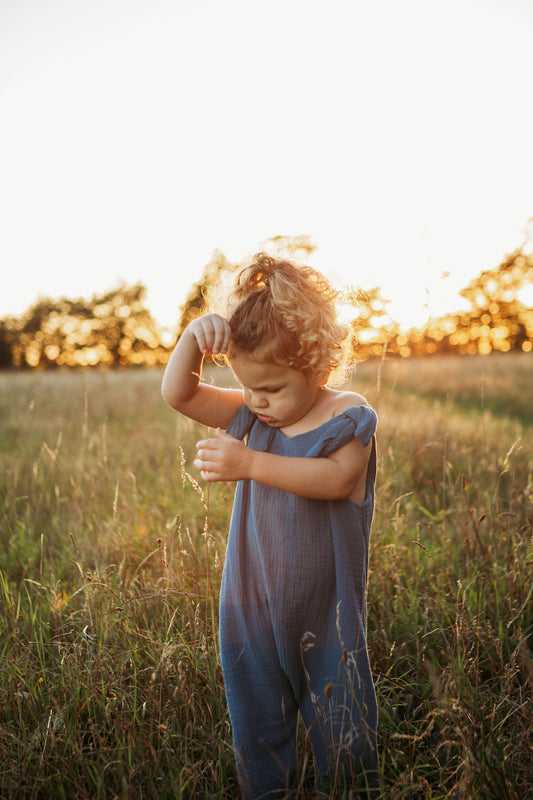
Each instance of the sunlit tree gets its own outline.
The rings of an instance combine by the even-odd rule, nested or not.
[[[167,349],[162,345],[159,328],[145,305],[146,289],[141,283],[130,287],[123,285],[102,295],[94,295],[90,300],[62,298],[58,300],[43,297],[25,314],[16,327],[16,335],[12,347],[12,362],[14,366],[46,367],[57,366],[89,366],[102,365],[115,366],[129,364],[155,364],[164,362]]]
[[[8,319],[0,320],[0,369],[5,369],[13,366],[13,349],[17,334],[17,324],[15,319]]]
[[[208,301],[208,296],[218,284],[223,274],[231,270],[232,266],[224,254],[220,250],[215,250],[211,259],[205,267],[201,277],[191,288],[184,302],[181,307],[181,313],[178,326],[178,337],[184,331],[188,324],[205,312]]]
[[[352,325],[359,358],[380,357],[387,355],[411,356],[453,352],[475,354],[520,349],[526,352],[533,350],[533,308],[523,300],[525,289],[533,287],[533,221],[531,219],[524,244],[504,259],[497,267],[482,272],[459,293],[470,303],[470,309],[429,320],[423,328],[403,332],[387,310],[387,302],[378,286],[365,291],[347,287],[338,306],[341,316]],[[19,367],[156,365],[166,363],[172,348],[164,342],[164,332],[152,317],[145,304],[146,288],[140,283],[133,286],[124,285],[90,299],[42,298],[19,319],[0,319],[0,368]],[[177,330],[178,336],[190,322],[205,311],[207,298],[219,287],[224,299],[229,289],[233,271],[241,264],[231,264],[223,253],[216,250],[201,277],[192,287],[182,306]],[[303,261],[317,249],[308,236],[274,236],[259,245],[257,249]]]
[[[521,302],[520,293],[529,284],[533,284],[533,258],[520,248],[509,255],[494,269],[484,271],[472,281],[459,293],[472,304],[466,319],[460,318],[456,335],[462,335],[462,340],[468,333],[470,342],[475,343],[478,352],[487,353],[492,350],[507,351],[515,349],[529,350],[533,335],[533,310]]]
[[[533,259],[523,246],[510,254],[495,268],[481,272],[460,293],[470,304],[470,309],[464,312],[452,313],[438,319],[430,320],[424,328],[422,341],[418,347],[412,346],[414,354],[456,352],[468,354],[487,354],[493,351],[507,352],[513,350],[531,351],[533,347],[533,310],[520,299],[524,290],[533,284]]]
[[[367,290],[363,290],[348,286],[342,293],[342,300],[339,306],[340,317],[350,322],[353,332],[355,345],[359,359],[381,356],[391,347],[391,352],[396,352],[396,339],[399,330],[399,326],[386,310],[390,301],[384,298],[379,287],[374,287]]]
[[[518,294],[525,285],[533,282],[533,260],[531,256],[524,253],[522,249],[518,249],[509,255],[495,268],[484,271],[469,283],[460,293],[464,297],[471,302],[473,308],[487,308],[491,303],[508,302],[518,299]]]

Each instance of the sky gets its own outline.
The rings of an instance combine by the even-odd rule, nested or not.
[[[307,234],[318,248],[309,261],[335,280],[365,289],[380,285],[391,315],[406,327],[466,306],[458,291],[525,242],[527,220],[533,217],[533,61],[533,0],[169,0],[0,0],[0,317],[21,314],[40,297],[91,297],[125,283],[143,282],[148,288],[147,305],[161,324],[173,328],[187,293],[217,249],[233,261],[244,261],[274,236]]]

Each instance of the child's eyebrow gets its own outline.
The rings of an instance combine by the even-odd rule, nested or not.
[[[273,391],[282,388],[284,384],[280,382],[274,383],[255,387],[246,385],[248,386],[244,387],[252,391]],[[245,386],[244,385],[241,381],[241,385]]]

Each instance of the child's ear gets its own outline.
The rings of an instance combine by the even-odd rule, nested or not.
[[[327,373],[322,373],[318,375],[316,381],[318,386],[325,386],[329,378],[330,372],[325,372]]]

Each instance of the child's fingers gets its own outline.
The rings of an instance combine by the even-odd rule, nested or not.
[[[209,314],[197,320],[193,323],[193,332],[197,341],[199,348],[202,353],[212,353],[214,354],[227,352],[229,341],[230,331],[229,324],[226,319],[216,314]]]
[[[229,341],[229,323],[223,318],[215,314],[209,314],[194,320],[190,325],[190,332],[196,340],[199,349],[203,354],[212,353],[226,352]]]
[[[211,321],[213,325],[213,353],[226,353],[229,345],[229,341],[230,329],[227,320],[222,317],[213,314]]]
[[[213,469],[216,463],[218,463],[216,441],[211,442],[208,440],[201,446],[197,445],[197,457],[194,463],[198,468],[203,469],[209,468]],[[216,447],[210,447],[209,444],[214,444]]]
[[[219,479],[219,475],[216,471],[216,465],[210,463],[199,458],[194,461],[194,465],[200,472],[202,479],[209,481],[215,481]]]
[[[207,352],[212,353],[219,353],[220,340],[219,327],[217,320],[212,314],[202,319],[204,328],[206,344],[207,342]]]
[[[200,456],[202,450],[210,450],[217,449],[218,444],[218,440],[214,439],[208,439],[197,442],[196,447],[197,447],[198,455]]]
[[[218,476],[214,473],[205,471],[201,471],[201,475],[202,479],[208,482],[215,482],[219,480]]]
[[[199,469],[206,469],[208,465],[211,467],[214,465],[209,455],[206,451],[200,451],[197,457],[193,462],[195,466]]]
[[[207,340],[205,327],[199,323],[190,328],[196,341],[199,349],[201,353],[205,353],[209,352],[209,348]]]

